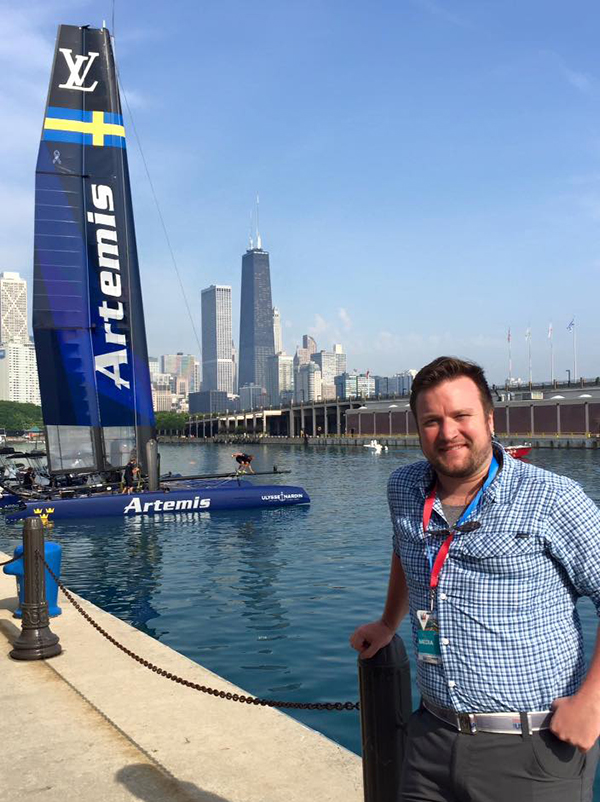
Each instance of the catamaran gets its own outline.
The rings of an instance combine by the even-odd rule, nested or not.
[[[310,501],[304,488],[278,485],[255,485],[238,477],[183,477],[178,481],[160,482],[145,329],[128,168],[125,131],[109,30],[63,25],[59,28],[36,170],[33,324],[50,477],[81,477],[68,488],[43,488],[7,520],[37,515],[46,520],[77,517],[134,516],[304,504]],[[123,496],[112,482],[134,454],[147,478],[144,490]],[[89,476],[100,477],[90,485]]]

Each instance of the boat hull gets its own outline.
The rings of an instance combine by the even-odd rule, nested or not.
[[[109,517],[145,517],[157,515],[194,514],[217,511],[288,506],[310,503],[310,499],[304,488],[293,486],[253,485],[249,483],[233,481],[219,486],[189,486],[184,489],[174,489],[170,491],[145,492],[130,494],[93,495],[84,497],[27,502],[24,507],[6,516],[6,520],[13,522],[29,517],[41,517],[45,523],[65,519]]]

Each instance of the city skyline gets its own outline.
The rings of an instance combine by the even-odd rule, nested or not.
[[[513,375],[528,381],[530,344],[533,380],[550,379],[551,357],[546,331],[552,321],[556,378],[573,371],[571,319],[577,320],[578,374],[596,376],[600,338],[594,302],[600,264],[597,243],[600,197],[595,111],[599,82],[594,32],[600,9],[590,1],[575,3],[567,26],[559,0],[532,0],[528,5],[454,3],[450,12],[437,0],[409,0],[403,5],[383,1],[374,14],[352,0],[340,9],[309,1],[303,7],[283,7],[270,0],[252,9],[241,3],[203,10],[184,0],[158,26],[161,5],[149,0],[141,22],[136,3],[116,6],[116,49],[125,95],[125,117],[150,351],[198,353],[194,331],[186,315],[132,128],[130,105],[197,327],[200,331],[198,285],[231,284],[235,309],[239,301],[239,257],[255,192],[261,192],[263,226],[274,265],[273,301],[281,313],[284,340],[290,353],[306,331],[323,343],[344,342],[349,366],[381,375],[420,366],[444,351],[480,361],[492,383],[502,383],[508,374],[506,331],[511,327]],[[24,8],[0,2],[6,32],[0,54],[5,70],[20,77],[3,87],[5,169],[1,178],[2,269],[20,272],[31,286],[33,200],[32,179],[57,22],[99,25],[113,16],[111,2],[54,2],[48,5],[34,0]],[[197,101],[187,112],[189,128],[199,132],[193,144],[168,128],[192,92]],[[256,48],[246,34],[250,25],[258,25],[269,48]],[[192,47],[192,32],[201,21],[205,44],[200,53]]]

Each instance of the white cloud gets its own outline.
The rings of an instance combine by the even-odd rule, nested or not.
[[[562,72],[568,83],[579,91],[585,94],[589,94],[594,88],[594,82],[591,76],[585,73],[570,69],[564,65],[561,65]]]
[[[568,65],[560,54],[551,50],[541,50],[539,55],[552,61],[565,81],[579,92],[583,94],[589,94],[593,92],[595,87],[595,79],[591,75],[580,70],[575,69]]]
[[[338,311],[338,316],[342,323],[343,327],[345,331],[349,331],[352,327],[352,322],[348,313],[345,308],[340,308]]]
[[[470,24],[464,18],[460,17],[447,9],[442,3],[435,0],[411,0],[413,5],[432,16],[443,20],[459,27],[470,27]]]
[[[313,326],[309,327],[308,332],[310,335],[316,339],[330,330],[330,324],[319,314],[315,314],[315,318]]]

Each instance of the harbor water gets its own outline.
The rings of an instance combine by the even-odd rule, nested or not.
[[[63,545],[63,579],[70,588],[96,604],[257,696],[295,701],[354,701],[358,698],[356,658],[347,641],[355,626],[380,616],[385,596],[391,551],[391,530],[385,494],[387,478],[394,468],[421,458],[419,450],[397,448],[378,455],[361,446],[295,446],[282,444],[249,446],[255,470],[291,468],[291,475],[261,477],[257,482],[302,485],[313,499],[308,507],[131,518],[58,522],[47,535]],[[535,450],[529,455],[532,463],[572,478],[600,505],[600,453],[586,450]],[[161,446],[162,468],[187,474],[219,473],[233,469],[232,446],[192,443]],[[291,711],[293,716],[357,753],[361,751],[358,713]],[[586,656],[591,657],[598,620],[589,600],[582,600],[579,607],[586,639]],[[0,549],[8,553],[20,542],[21,526],[0,520]],[[399,630],[411,650],[407,624]],[[597,780],[595,801],[600,802],[600,784]]]

